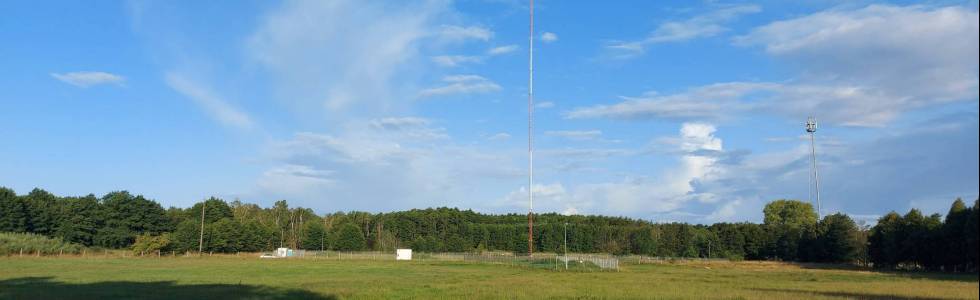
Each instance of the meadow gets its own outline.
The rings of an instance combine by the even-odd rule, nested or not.
[[[250,256],[223,256],[219,257],[126,257],[12,257],[0,258],[0,299],[365,299],[388,298],[536,299],[551,298],[616,299],[903,299],[978,299],[978,275],[922,273],[886,273],[836,267],[829,265],[806,265],[770,262],[703,262],[623,264],[618,271],[590,272],[559,272],[545,268],[521,267],[470,262],[288,259],[260,259]]]

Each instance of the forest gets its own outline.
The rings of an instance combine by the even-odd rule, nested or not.
[[[387,251],[405,247],[424,252],[508,251],[518,254],[527,253],[527,214],[487,214],[445,207],[381,213],[354,211],[319,215],[309,208],[292,207],[283,199],[266,208],[236,200],[229,202],[213,197],[186,208],[172,207],[164,208],[156,201],[124,191],[111,192],[100,197],[94,195],[61,197],[37,188],[21,196],[8,188],[0,187],[0,232],[30,233],[52,237],[87,247],[119,249],[148,252],[158,251],[195,252],[201,247],[203,251],[228,253],[270,251],[278,247],[315,250],[358,251]],[[622,217],[586,215],[534,214],[534,251],[562,252],[566,234],[568,252],[587,253],[634,254],[663,257],[844,263],[890,269],[977,272],[978,200],[969,207],[960,199],[955,199],[945,217],[935,214],[927,216],[915,208],[902,215],[893,211],[883,215],[873,227],[859,226],[847,215],[839,213],[819,217],[809,203],[795,200],[775,200],[765,205],[763,223],[719,223],[713,224],[659,223]]]

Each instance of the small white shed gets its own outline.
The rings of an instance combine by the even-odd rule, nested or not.
[[[412,258],[412,249],[396,249],[396,260],[411,260]]]
[[[279,257],[285,257],[289,256],[290,253],[288,252],[291,252],[289,248],[278,248],[276,252],[276,256]]]

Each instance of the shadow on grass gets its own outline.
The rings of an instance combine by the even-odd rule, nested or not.
[[[835,264],[813,263],[793,263],[801,268],[808,269],[835,270],[860,271],[866,271],[903,278],[916,279],[924,279],[950,281],[967,282],[977,282],[980,278],[976,273],[949,273],[925,271],[903,271],[887,270],[868,268],[850,264]]]
[[[0,299],[338,299],[333,295],[325,296],[304,290],[276,288],[267,286],[222,284],[179,285],[171,281],[143,282],[129,282],[123,281],[84,283],[68,283],[55,281],[50,277],[24,277],[0,281]]]
[[[779,293],[788,293],[799,294],[798,299],[803,299],[810,298],[814,296],[837,297],[851,299],[874,300],[889,300],[893,299],[908,300],[942,300],[946,298],[915,297],[891,295],[884,295],[866,294],[850,292],[828,291],[816,291],[802,290],[786,289],[764,288],[752,288],[753,291]]]

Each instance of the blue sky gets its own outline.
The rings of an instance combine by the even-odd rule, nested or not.
[[[209,195],[267,205],[281,198],[322,213],[343,210],[389,211],[442,205],[495,213],[527,211],[527,110],[528,6],[522,1],[242,1],[234,3],[175,1],[0,3],[0,137],[0,184],[24,193],[37,186],[64,196],[129,189],[170,206],[187,206]],[[953,198],[978,198],[978,3],[939,1],[919,2],[814,1],[787,6],[784,2],[646,1],[614,3],[539,0],[535,5],[535,211],[617,215],[662,222],[761,221],[761,206],[777,198],[808,199],[808,145],[802,126],[808,114],[818,118],[817,147],[824,213],[844,212],[861,219],[911,208],[944,213]]]

